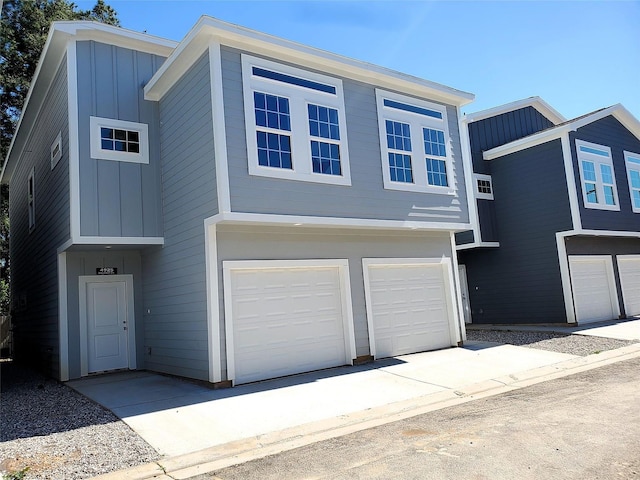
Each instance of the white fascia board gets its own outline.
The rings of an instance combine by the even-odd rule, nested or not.
[[[73,245],[164,245],[164,237],[111,237],[89,236],[79,236],[73,240]]]
[[[0,175],[0,183],[9,183],[22,149],[45,98],[66,50],[70,39],[79,40],[93,40],[122,47],[166,57],[176,48],[176,42],[92,21],[64,21],[53,23],[50,29],[25,101],[19,121]]]
[[[503,105],[480,111],[468,114],[464,117],[470,123],[499,115],[523,108],[530,106],[534,108],[552,122],[556,125],[568,120],[540,97],[535,96],[508,103]]]
[[[424,231],[437,231],[456,232],[470,230],[471,224],[465,223],[425,222],[368,219],[328,217],[301,216],[270,214],[263,214],[236,212],[223,212],[205,219],[205,225],[216,224],[243,224],[303,227],[318,227],[391,230]]]
[[[365,62],[353,59],[281,38],[215,19],[203,15],[163,66],[152,78],[145,88],[145,99],[156,100],[161,98],[186,71],[198,57],[191,50],[198,50],[199,45],[206,45],[213,40],[225,45],[276,58],[281,61],[288,61],[300,66],[317,69],[327,73],[376,84],[380,87],[428,98],[456,106],[461,106],[471,102],[475,98],[473,94]]]
[[[617,104],[612,106],[592,113],[563,124],[491,149],[484,152],[483,157],[486,160],[491,160],[534,146],[559,138],[565,133],[573,131],[611,115],[619,121],[635,136],[640,140],[640,123],[622,104]]]
[[[456,247],[456,251],[469,250],[475,248],[496,248],[500,247],[500,242],[480,242],[475,242],[466,244],[458,245]]]

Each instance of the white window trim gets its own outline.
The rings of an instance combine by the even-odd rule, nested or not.
[[[58,163],[62,157],[62,134],[60,131],[52,144],[50,150],[51,170],[53,170]]]
[[[248,165],[249,175],[251,175],[319,183],[351,186],[351,182],[343,88],[341,80],[259,58],[242,54],[242,72]],[[291,126],[292,169],[261,166],[258,162],[256,131],[265,127],[256,127],[253,95],[254,91],[285,97],[289,99]],[[307,106],[310,103],[332,108],[338,111],[340,135],[340,141],[329,141],[340,145],[341,176],[313,172],[310,141],[314,139],[323,140],[309,135],[309,126]],[[252,70],[254,66],[280,73],[333,86],[336,90],[336,95],[253,75]]]
[[[482,174],[474,174],[474,185],[475,197],[478,199],[494,200],[492,178],[490,175]],[[478,186],[478,180],[488,181],[491,191],[491,193],[480,192]]]
[[[92,158],[97,159],[109,160],[145,164],[149,164],[149,150],[148,125],[140,123],[90,116],[90,149]],[[139,132],[140,148],[139,153],[123,152],[102,149],[100,131],[101,127],[134,131]]]
[[[452,144],[449,134],[446,110],[444,106],[387,91],[376,89],[376,94],[383,178],[384,189],[455,195],[456,191],[454,184],[452,154]],[[386,120],[396,121],[410,124],[412,152],[408,152],[412,157],[412,169],[413,183],[396,182],[392,181],[390,176],[386,132]],[[446,153],[446,157],[431,157],[445,161],[447,173],[447,179],[448,187],[429,185],[427,181],[426,155],[424,151],[423,128],[429,128],[444,131]],[[442,119],[439,119],[384,106],[384,99],[391,100],[414,106],[436,111],[442,114]]]
[[[580,187],[585,208],[615,211],[620,211],[620,205],[611,150],[609,147],[580,140],[576,140],[576,152],[580,175]],[[596,166],[595,170],[596,178],[596,192],[599,202],[597,203],[588,202],[587,198],[587,194],[584,187],[585,182],[582,160],[594,163]],[[615,205],[608,205],[604,203],[604,191],[600,166],[604,164],[608,165],[612,168],[613,186]],[[580,146],[583,146],[608,152],[608,157],[580,151]]]
[[[640,163],[633,162],[629,160],[630,156],[631,158],[640,160],[640,154],[624,151],[625,164],[628,184],[631,204],[632,210],[635,213],[640,213],[640,207],[635,207],[633,200],[633,194],[634,188],[631,182],[631,170],[634,170],[640,172]]]
[[[35,168],[32,168],[29,174],[27,181],[27,202],[28,210],[29,232],[31,232],[35,227],[35,199],[36,195],[35,180]],[[31,189],[31,195],[29,194]]]

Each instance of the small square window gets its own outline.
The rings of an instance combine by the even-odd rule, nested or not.
[[[480,174],[474,174],[475,184],[476,189],[475,194],[476,198],[480,199],[493,200],[494,198],[493,193],[492,180],[490,175]]]
[[[148,144],[148,126],[144,124],[96,117],[90,117],[91,147],[91,158],[138,163],[149,163]]]

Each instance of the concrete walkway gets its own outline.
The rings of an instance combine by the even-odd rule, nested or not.
[[[476,342],[470,342],[464,347],[397,357],[355,367],[342,367],[215,391],[195,383],[147,372],[129,372],[88,378],[67,383],[72,388],[110,409],[164,456],[170,457],[156,464],[143,465],[126,472],[117,472],[99,478],[184,478],[303,445],[437,409],[514,389],[640,355],[640,343],[586,358],[516,346]],[[640,338],[640,320],[616,324],[622,326],[605,336],[617,338]],[[609,328],[617,325],[596,325],[592,329]],[[171,477],[161,476],[171,470]]]

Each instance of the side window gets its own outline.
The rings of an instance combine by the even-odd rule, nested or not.
[[[576,140],[576,146],[581,182],[581,187],[585,208],[609,210],[620,210],[611,152],[609,147],[586,142],[580,140]]]
[[[350,185],[350,173],[346,134],[345,112],[341,80],[247,55],[242,55],[243,92],[245,107],[245,123],[247,135],[248,169],[251,175],[344,185]]]
[[[50,148],[50,154],[51,170],[53,170],[62,157],[62,136],[61,132],[60,132],[53,143]]]
[[[29,230],[31,231],[35,226],[35,182],[34,169],[32,169],[28,177],[27,184],[27,200],[28,210]]]
[[[475,194],[476,198],[481,199],[493,200],[494,199],[492,183],[492,179],[490,175],[480,174],[474,174],[475,188]]]
[[[139,123],[96,117],[91,116],[90,121],[90,136],[91,158],[109,160],[146,164],[149,164],[148,125]]]
[[[624,154],[629,188],[630,192],[632,207],[632,211],[636,213],[640,213],[640,154],[637,154],[625,151]]]
[[[451,148],[447,125],[447,120],[445,107],[417,99],[376,89],[378,116],[382,154],[383,184],[385,189],[404,190],[433,193],[452,194],[456,192],[453,185]]]

